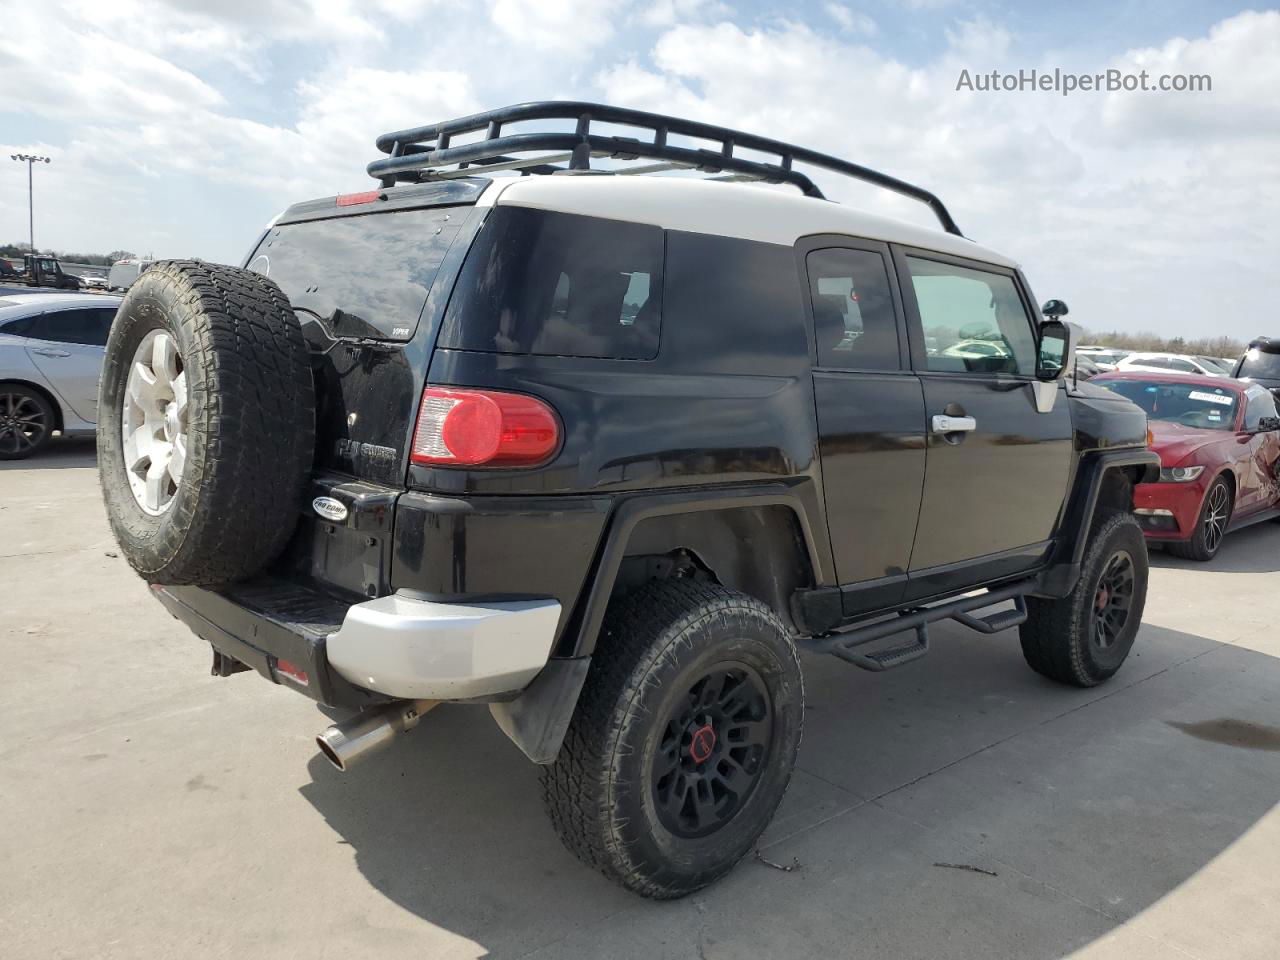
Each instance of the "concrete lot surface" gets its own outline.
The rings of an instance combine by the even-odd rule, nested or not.
[[[676,903],[647,903],[610,885],[564,852],[542,814],[534,769],[493,725],[484,707],[443,707],[391,750],[346,776],[317,759],[311,738],[328,722],[307,700],[251,675],[211,679],[208,650],[163,611],[116,553],[99,500],[91,444],[65,442],[35,461],[0,465],[0,705],[0,955],[9,958],[505,957],[714,958],[1276,958],[1280,951],[1280,525],[1266,524],[1231,536],[1214,564],[1199,565],[1155,555],[1146,622],[1132,658],[1111,684],[1088,692],[1054,686],[1025,668],[1013,632],[987,638],[953,625],[937,628],[931,657],[884,676],[867,675],[832,658],[807,658],[807,728],[796,779],[759,853],[789,872],[749,859],[717,887]]]

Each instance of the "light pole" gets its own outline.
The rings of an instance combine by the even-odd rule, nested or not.
[[[30,252],[33,257],[36,252],[34,244],[33,211],[32,165],[36,162],[51,163],[51,158],[24,154],[12,154],[11,159],[17,161],[25,161],[28,165],[29,221],[29,234]]]

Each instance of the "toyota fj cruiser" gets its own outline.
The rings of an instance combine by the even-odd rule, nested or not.
[[[561,838],[580,859],[643,896],[678,897],[722,877],[752,847],[777,807],[795,766],[804,712],[799,647],[880,672],[925,654],[930,624],[949,617],[987,634],[1018,626],[1025,660],[1046,678],[1086,687],[1108,679],[1131,651],[1148,583],[1144,536],[1131,515],[1133,484],[1158,476],[1142,412],[1121,397],[1071,378],[1074,333],[1054,300],[1040,323],[1028,283],[1014,261],[965,239],[938,198],[898,179],[787,143],[675,118],[590,104],[538,102],[379,137],[376,190],[296,204],[270,224],[239,269],[183,260],[157,264],[131,286],[112,328],[101,385],[98,443],[105,504],[122,550],[170,612],[212,647],[215,676],[249,669],[325,704],[359,711],[319,736],[320,749],[342,769],[411,726],[437,701],[485,702],[503,731],[541,768],[546,807]],[[927,203],[945,229],[918,228],[828,202],[802,168],[859,179]]]

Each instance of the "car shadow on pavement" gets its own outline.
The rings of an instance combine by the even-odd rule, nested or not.
[[[19,460],[0,460],[0,471],[13,470],[37,470],[96,467],[96,445],[94,437],[52,437],[46,447],[30,457]]]
[[[940,629],[926,662],[878,676],[863,674],[829,657],[806,657],[807,725],[797,776],[762,846],[764,860],[748,858],[724,881],[683,901],[656,905],[623,892],[564,852],[543,814],[537,772],[495,727],[482,706],[442,706],[412,734],[346,775],[316,757],[301,792],[354,853],[357,867],[372,886],[407,911],[484,947],[492,956],[675,957],[714,955],[799,957],[818,956],[1058,958],[1087,945],[1175,890],[1249,830],[1280,798],[1280,772],[1269,749],[1280,739],[1280,658],[1147,624],[1129,663],[1110,684],[1087,691],[1053,685],[1025,668],[1013,632],[987,639],[959,628]]]

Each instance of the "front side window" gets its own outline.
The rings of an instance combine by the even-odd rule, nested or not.
[[[1277,417],[1277,410],[1274,397],[1269,390],[1253,389],[1248,392],[1244,428],[1248,430],[1256,430],[1260,428],[1262,418]]]
[[[440,346],[497,353],[644,360],[655,358],[659,344],[664,236],[658,226],[501,205],[491,212],[466,258],[445,317]]]
[[[926,352],[926,370],[945,372],[998,373],[1032,376],[1036,371],[1036,342],[1028,316],[1013,280],[1007,276],[915,257],[906,258],[921,319]]]
[[[1237,394],[1225,388],[1159,381],[1125,379],[1094,382],[1124,397],[1143,409],[1150,420],[1171,422],[1198,429],[1229,431],[1234,428],[1238,403]]]
[[[813,309],[819,366],[846,369],[897,370],[900,366],[897,326],[884,259],[878,252],[831,247],[809,253],[806,260]]]

